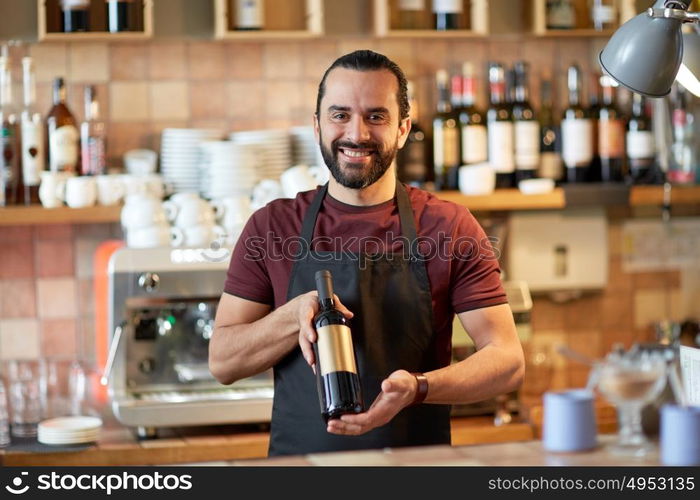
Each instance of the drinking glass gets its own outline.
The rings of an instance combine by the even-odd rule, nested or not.
[[[597,383],[599,391],[618,409],[619,430],[617,442],[609,449],[614,453],[627,456],[643,456],[655,449],[654,445],[644,436],[641,423],[641,412],[643,407],[660,394],[666,383],[666,361],[659,353],[633,350],[612,352],[597,367]]]
[[[11,432],[13,436],[22,437],[31,437],[36,436],[38,423],[42,420],[45,406],[46,388],[46,380],[45,365],[43,360],[9,360],[7,365],[8,375],[8,389],[11,411]]]

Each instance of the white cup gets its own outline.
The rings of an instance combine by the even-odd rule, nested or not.
[[[157,247],[180,246],[183,241],[183,234],[180,229],[171,227],[166,223],[158,223],[152,225],[128,229],[126,234],[127,240],[127,246],[131,248],[150,248]]]
[[[141,176],[145,184],[147,193],[158,199],[163,199],[165,192],[165,187],[163,179],[161,175],[157,174],[148,174],[148,175]]]
[[[122,183],[124,187],[124,196],[128,196],[138,194],[147,194],[149,190],[148,189],[148,184],[145,177],[140,175],[128,174],[123,174],[119,176]]]
[[[124,155],[124,163],[128,173],[138,175],[143,175],[152,174],[156,171],[157,161],[157,153],[154,151],[146,149],[137,149],[128,151]]]
[[[200,248],[209,247],[213,242],[218,240],[223,241],[228,236],[224,228],[218,225],[210,224],[201,224],[197,225],[189,226],[181,229],[184,237],[183,245],[189,247],[198,247]]]
[[[62,194],[64,200],[69,207],[74,208],[80,208],[89,207],[95,205],[97,198],[97,184],[94,176],[79,176],[77,177],[70,177],[66,180]]]
[[[170,212],[170,219],[176,227],[185,228],[201,225],[212,225],[216,222],[217,214],[216,209],[208,202],[195,193],[177,193],[162,205]]]
[[[212,204],[218,217],[218,221],[225,229],[234,228],[245,224],[252,213],[250,198],[249,196],[231,196],[212,201]]]
[[[496,175],[495,171],[491,165],[486,163],[477,164],[459,167],[459,188],[462,193],[466,195],[486,195],[492,193],[495,188]]]
[[[96,177],[97,187],[97,200],[100,205],[114,205],[120,202],[120,201],[124,195],[124,188],[119,175],[102,175]]]
[[[45,208],[56,208],[63,205],[63,198],[62,194],[66,181],[72,174],[64,172],[57,172],[43,171],[41,174],[41,183],[39,189],[39,197],[42,204]]]
[[[125,204],[121,212],[121,223],[128,230],[162,224],[167,224],[168,220],[174,215],[173,209],[167,206],[159,200],[147,194],[134,194],[126,196]]]
[[[305,165],[297,165],[287,169],[281,174],[280,179],[284,194],[287,198],[294,198],[297,193],[310,190],[315,189],[317,185],[317,181],[310,168]]]

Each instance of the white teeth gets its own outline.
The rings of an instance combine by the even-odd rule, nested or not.
[[[346,155],[350,157],[362,157],[367,156],[371,153],[368,151],[359,151],[343,150]]]

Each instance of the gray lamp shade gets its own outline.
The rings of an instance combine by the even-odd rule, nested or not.
[[[645,11],[625,23],[615,32],[599,56],[599,61],[604,72],[622,85],[637,93],[653,97],[662,97],[669,93],[680,66],[683,55],[683,45],[680,21],[666,18],[651,18]]]
[[[682,35],[683,41],[683,56],[682,61],[696,77],[700,78],[700,32],[691,31]]]

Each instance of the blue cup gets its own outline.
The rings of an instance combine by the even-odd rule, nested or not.
[[[544,396],[543,445],[546,450],[556,452],[570,452],[590,450],[597,446],[597,431],[595,415],[593,394],[589,391],[581,389],[556,392],[547,392]]]
[[[664,405],[661,410],[660,448],[661,454],[661,461],[664,465],[681,466],[695,466],[700,465],[700,407],[696,406],[683,407],[675,405]]]

